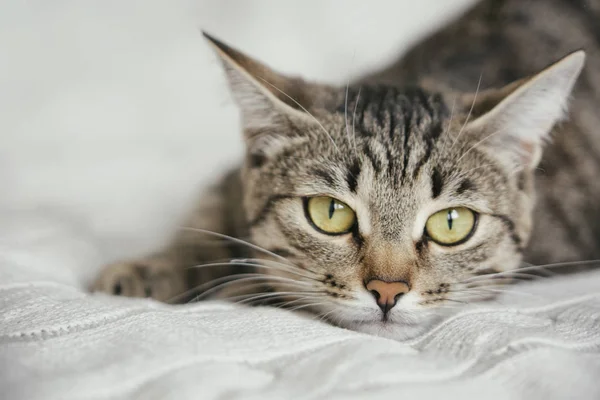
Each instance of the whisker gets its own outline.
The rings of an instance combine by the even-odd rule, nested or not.
[[[302,105],[286,93],[274,85],[264,79],[265,78],[258,77],[262,80],[267,84],[285,96],[293,102],[311,117],[312,117],[317,124],[318,124],[328,137],[333,145],[338,151],[339,149],[332,137],[329,133],[317,118],[312,114]]]
[[[247,279],[258,280],[263,280],[266,282],[273,281],[293,283],[299,285],[309,285],[305,282],[303,282],[292,279],[264,274],[258,273],[242,273],[238,274],[228,275],[213,279],[207,282],[205,282],[177,296],[177,298],[186,297],[193,293],[198,292],[201,293],[189,302],[199,301],[202,299],[224,287],[228,283],[236,282],[238,284]]]
[[[341,314],[337,314],[333,313],[333,318],[330,318],[328,315],[328,321],[336,326],[341,327],[343,327],[343,319]]]
[[[323,305],[329,304],[325,302],[320,302],[318,303],[311,303],[305,304],[289,309],[291,311],[296,311],[303,308],[313,307]]]
[[[316,315],[314,319],[318,318],[318,322],[324,322],[322,321],[328,317],[328,316],[336,311],[336,309],[335,308],[325,313],[320,313]]]
[[[449,298],[445,298],[442,300],[447,301],[454,302],[462,304],[469,304],[463,301],[458,300]]]
[[[281,260],[290,265],[294,267],[299,268],[299,267],[291,263],[288,259],[254,244],[231,236],[207,230],[198,228],[188,227],[180,227],[180,229],[195,232],[211,235],[224,239],[230,240],[239,244],[247,246],[253,249]]]
[[[559,268],[573,266],[583,266],[596,264],[600,264],[600,259],[595,259],[593,260],[575,261],[554,263],[541,265],[530,265],[532,266],[518,268],[514,270],[508,271],[504,271],[496,273],[476,276],[467,279],[460,283],[465,283],[470,282],[479,278],[490,277],[500,277],[516,273],[522,274],[529,271],[542,272],[546,274],[546,277],[551,277],[557,275],[550,270],[554,268]]]
[[[225,284],[222,288],[233,292],[226,297],[220,297],[220,299],[229,300],[251,296],[263,293],[280,293],[276,291],[256,291],[256,288],[264,287],[270,283],[269,281],[262,281],[259,279],[248,278],[244,280],[243,285],[236,285],[241,282],[235,281],[225,282]],[[284,287],[289,290],[295,290],[299,293],[312,293],[312,291],[307,291],[307,288],[312,288],[312,285],[300,285],[296,282],[277,282],[277,286]],[[244,294],[236,295],[236,293],[240,291],[250,292]],[[259,281],[254,283],[247,283],[251,281]],[[228,283],[233,287],[226,287]]]
[[[351,79],[351,72],[349,75],[346,86],[345,96],[344,115],[344,119],[346,130],[349,145],[352,145],[351,137],[348,124],[348,105],[349,87]],[[349,70],[351,70],[354,63],[355,58],[356,54],[356,49],[354,49],[353,54],[351,61],[349,65]],[[356,149],[356,142],[354,137],[355,156],[357,156]],[[353,135],[354,133],[354,119],[353,121]]]
[[[292,296],[286,292],[270,292],[266,293],[257,294],[249,295],[241,295],[233,297],[226,299],[234,304],[246,305],[253,306],[258,305],[265,301],[269,302],[269,306],[273,306],[272,302],[276,302],[273,304],[277,304],[276,308],[283,308],[283,306],[279,306],[279,303],[283,305],[289,302],[284,300]],[[306,301],[311,300],[320,299],[321,297],[317,295],[302,295],[302,301]],[[297,294],[293,296],[300,296],[300,294]]]
[[[349,90],[350,78],[349,78],[346,85],[345,95],[344,116],[345,124],[345,128],[348,140],[349,146],[351,143],[351,139],[348,122],[348,98]]]
[[[478,300],[481,295],[485,292],[484,290],[472,289],[465,289],[461,290],[453,290],[448,292],[447,294],[452,295],[452,297],[456,297],[462,299],[467,299]]]
[[[451,150],[454,146],[458,140],[465,128],[467,126],[473,111],[480,88],[483,72],[480,75],[476,90],[473,101],[465,121],[461,128],[450,149]]]
[[[317,279],[318,277],[322,277],[322,274],[318,273],[306,268],[301,268],[299,267],[281,263],[277,261],[272,260],[268,260],[256,258],[243,258],[239,259],[232,259],[238,261],[255,263],[259,264],[263,262],[269,263],[276,267],[275,269],[280,268],[286,271],[289,271],[301,276],[305,277],[309,279]]]
[[[459,310],[464,309],[465,305],[473,305],[467,301],[462,300],[459,304],[444,304],[436,305],[436,309],[440,309]],[[447,300],[455,300],[453,299],[444,299]]]
[[[503,294],[518,295],[540,299],[544,299],[544,297],[537,295],[525,292],[503,289],[499,289],[484,287],[478,287],[475,289],[469,289],[461,292],[464,293],[474,292],[472,293],[481,292],[490,292]]]
[[[224,262],[220,262],[201,264],[193,266],[188,267],[185,269],[196,269],[217,267],[234,266],[247,266],[255,268],[263,269],[267,269],[281,271],[296,275],[300,277],[315,280],[315,278],[308,275],[302,274],[292,269],[284,269],[262,264],[241,262],[234,260],[236,261]]]
[[[540,269],[556,268],[572,266],[583,266],[596,264],[600,264],[600,259],[594,259],[592,260],[576,261],[562,262],[546,264],[521,268],[517,269],[520,271],[524,271]]]
[[[298,281],[287,278],[263,274],[236,274],[215,279],[205,283],[201,287],[210,287],[206,290],[201,292],[193,301],[199,301],[205,298],[209,295],[218,291],[224,288],[229,284],[238,284],[262,280],[266,283],[269,281],[286,282],[300,287],[305,286],[313,287],[305,282]],[[216,286],[208,286],[216,284]]]
[[[471,176],[473,172],[477,170],[483,168],[492,167],[495,165],[493,164],[483,164],[485,165],[480,165],[471,169],[468,170],[460,173],[456,175],[454,179],[459,180],[465,177]]]
[[[283,309],[287,311],[291,311],[292,312],[296,310],[297,309],[292,308],[288,308],[287,303],[289,303],[284,301],[285,302],[277,303],[269,303],[269,307],[275,307],[273,308]],[[321,302],[315,302],[311,303],[305,303],[302,305],[308,307],[313,306],[324,305],[327,303]],[[245,305],[248,305],[253,306],[259,304],[263,300],[259,299],[252,302],[245,303]],[[301,300],[303,301],[314,300],[314,299],[305,298]],[[267,300],[272,301],[272,297]],[[300,309],[301,307],[297,308]]]
[[[285,301],[281,303],[277,303],[276,306],[278,308],[286,308],[290,305],[300,302],[306,301],[306,300],[310,298],[308,297],[304,298],[299,298],[294,300],[286,301]]]
[[[323,293],[318,291],[310,292],[295,292],[290,291],[286,292],[265,293],[253,296],[247,299],[239,301],[235,301],[235,304],[244,304],[247,302],[251,302],[256,300],[260,300],[273,297],[284,296],[296,296],[300,295],[305,296],[311,295],[317,298],[323,298],[326,296],[322,294]]]
[[[359,99],[360,101],[360,96],[362,87],[359,87],[354,107],[353,114],[352,125],[353,137],[355,156],[358,157],[358,153],[356,143],[356,136],[355,125],[356,113],[358,105]]]
[[[503,274],[499,275],[493,274],[489,274],[473,277],[459,283],[478,283],[482,281],[490,281],[490,282],[495,280],[500,281],[504,279],[509,280],[517,280],[531,281],[537,279],[547,279],[554,275],[547,276],[531,274],[515,272],[511,274]]]
[[[448,134],[451,128],[457,98],[455,97],[453,101],[450,118],[449,120],[447,129],[444,131],[443,136],[445,139]],[[439,154],[441,155],[444,154],[446,146],[447,146],[447,141],[445,141],[443,146]]]
[[[187,297],[193,293],[198,292],[203,292],[205,288],[209,288],[213,285],[220,282],[225,282],[242,278],[246,277],[269,276],[269,275],[257,273],[248,273],[244,274],[233,274],[224,276],[205,282],[171,298],[166,301],[166,303],[171,303],[176,302],[183,298]],[[196,301],[196,298],[189,301],[192,302]]]
[[[478,147],[481,144],[492,137],[496,135],[505,131],[505,129],[500,129],[486,136],[482,139],[477,142],[473,145],[459,157],[455,164],[459,164],[462,159],[463,158],[471,151]]]

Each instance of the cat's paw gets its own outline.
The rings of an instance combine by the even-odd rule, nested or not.
[[[153,258],[134,261],[115,263],[104,267],[92,288],[93,291],[99,291],[115,295],[130,297],[147,297],[162,301],[170,301],[185,291],[185,284],[182,271],[167,259]]]

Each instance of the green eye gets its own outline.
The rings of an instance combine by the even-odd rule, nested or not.
[[[461,207],[449,208],[438,212],[430,216],[426,223],[426,234],[435,242],[441,245],[457,245],[467,240],[474,230],[476,223],[476,215],[471,209]]]
[[[306,201],[305,206],[307,217],[318,230],[324,233],[332,235],[336,235],[348,233],[356,223],[356,216],[353,210],[346,204],[330,197],[313,197]]]

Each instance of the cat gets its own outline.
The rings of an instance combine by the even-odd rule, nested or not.
[[[233,96],[240,110],[246,151],[244,163],[206,193],[171,244],[152,256],[106,266],[93,289],[123,296],[148,297],[170,302],[217,296],[250,304],[267,302],[305,310],[342,327],[393,337],[410,337],[423,331],[449,309],[493,296],[493,285],[529,275],[522,262],[541,264],[594,259],[600,257],[600,186],[595,179],[600,173],[600,67],[600,0],[483,0],[447,26],[422,41],[391,66],[343,87],[307,82],[299,78],[284,76],[210,35],[203,34],[221,59]]]

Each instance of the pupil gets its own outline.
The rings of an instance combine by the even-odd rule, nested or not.
[[[332,199],[329,206],[329,219],[332,219],[332,217],[335,211],[335,203],[333,199]]]
[[[453,219],[454,219],[453,215],[455,211],[456,210],[449,210],[447,214],[447,221],[449,229],[450,230],[452,230],[453,223]]]

